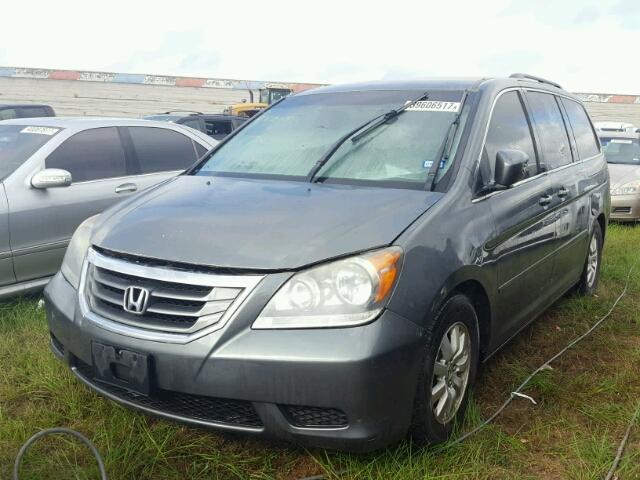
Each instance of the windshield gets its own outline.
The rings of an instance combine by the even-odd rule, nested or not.
[[[3,180],[22,164],[35,152],[60,131],[60,128],[35,126],[17,125],[0,125],[0,180]]]
[[[210,156],[196,171],[196,175],[208,175],[305,179],[315,164],[339,138],[359,125],[415,99],[422,92],[411,90],[407,91],[367,91],[301,95],[288,98],[253,121]],[[316,179],[326,182],[354,183],[371,182],[384,186],[392,183],[411,188],[425,183],[430,168],[439,152],[452,123],[456,118],[462,91],[429,92],[429,100],[420,102],[355,142],[348,140],[336,151],[329,161],[318,173]]]
[[[640,139],[607,137],[601,137],[600,139],[607,162],[613,164],[621,164],[640,165]]]

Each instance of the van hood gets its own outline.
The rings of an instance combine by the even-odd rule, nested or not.
[[[627,183],[640,180],[640,166],[636,165],[622,164],[613,164],[609,163],[608,167],[610,178],[610,185],[612,190],[621,186]]]
[[[290,181],[243,179],[223,177],[179,176],[105,212],[96,224],[92,238],[92,244],[112,251],[162,260],[206,266],[264,270],[290,270],[331,258],[390,244],[405,229],[444,194],[417,190],[317,184]]]

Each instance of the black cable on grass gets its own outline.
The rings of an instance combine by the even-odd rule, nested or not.
[[[525,386],[541,371],[550,369],[550,363],[556,360],[566,352],[592,333],[609,317],[620,301],[626,294],[632,273],[636,266],[635,262],[628,272],[624,288],[605,315],[598,320],[591,328],[582,335],[575,339],[530,374],[509,396],[505,402],[486,420],[475,428],[447,444],[444,447],[455,445],[460,443],[479,432],[499,416],[504,410],[516,397],[526,398],[534,402],[532,398],[521,393]]]
[[[631,430],[636,421],[640,416],[640,402],[637,408],[628,425],[624,435],[618,447],[617,453],[613,463],[604,480],[612,480],[617,470],[625,449],[630,436]]]
[[[57,434],[66,434],[74,437],[78,439],[90,449],[97,462],[99,469],[101,480],[108,480],[103,461],[100,454],[94,444],[86,437],[80,433],[71,429],[59,427],[60,428],[52,428],[43,430],[35,434],[26,441],[22,446],[19,451],[14,464],[13,475],[13,480],[19,480],[19,472],[22,460],[23,457],[33,443],[39,439],[45,436]]]

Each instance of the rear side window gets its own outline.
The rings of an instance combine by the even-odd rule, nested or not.
[[[540,92],[527,92],[527,97],[531,110],[531,114],[538,130],[541,146],[541,162],[543,162],[547,170],[552,170],[572,162],[572,157],[569,139],[562,115],[556,99],[554,95]]]
[[[46,160],[46,167],[64,169],[71,173],[73,182],[80,182],[125,176],[127,174],[125,156],[118,132],[114,126],[83,131],[72,136],[59,146]]]
[[[205,120],[206,133],[216,139],[220,139],[227,135],[231,133],[232,129],[232,125],[230,121]]]
[[[192,140],[183,134],[168,129],[144,127],[128,127],[141,173],[150,173],[168,171],[184,170],[193,164],[197,159]]]
[[[531,127],[527,118],[518,92],[512,91],[504,94],[498,99],[495,105],[488,130],[485,146],[485,152],[490,170],[490,175],[483,173],[483,178],[493,179],[497,151],[505,149],[516,149],[525,153],[530,157],[527,169],[527,176],[532,176],[538,174],[536,153],[531,132]]]
[[[9,108],[7,109],[1,109],[0,112],[0,120],[4,120],[13,119],[17,118],[17,113],[15,109]]]
[[[49,112],[46,108],[40,107],[22,107],[20,110],[21,117],[25,118],[42,117],[50,117]]]
[[[201,131],[201,127],[200,120],[197,118],[188,118],[190,119],[183,120],[179,122],[181,124],[195,129]]]
[[[596,135],[593,129],[590,121],[582,105],[574,101],[568,99],[562,98],[574,135],[580,159],[586,159],[597,155],[600,151]]]

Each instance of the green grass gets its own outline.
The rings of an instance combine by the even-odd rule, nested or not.
[[[516,399],[494,423],[461,445],[424,449],[405,441],[386,450],[366,455],[353,455],[317,450],[303,450],[294,446],[190,428],[138,414],[98,397],[80,384],[49,352],[46,321],[35,299],[21,299],[0,305],[0,478],[10,478],[14,459],[21,444],[40,429],[58,426],[74,428],[91,438],[102,454],[111,479],[293,479],[321,473],[333,479],[533,479],[543,478],[600,479],[612,463],[618,443],[640,397],[640,263],[630,281],[629,292],[602,328],[552,365],[554,370],[541,372],[524,391],[538,402],[537,406],[523,399]],[[565,297],[484,366],[462,430],[470,429],[492,413],[529,373],[592,324],[607,311],[624,286],[629,267],[640,258],[640,228],[611,225],[608,234],[598,297],[587,298]],[[24,460],[21,479],[93,479],[99,476],[90,453],[71,438],[57,437],[38,441]],[[635,428],[618,475],[620,479],[640,479],[640,426]]]

